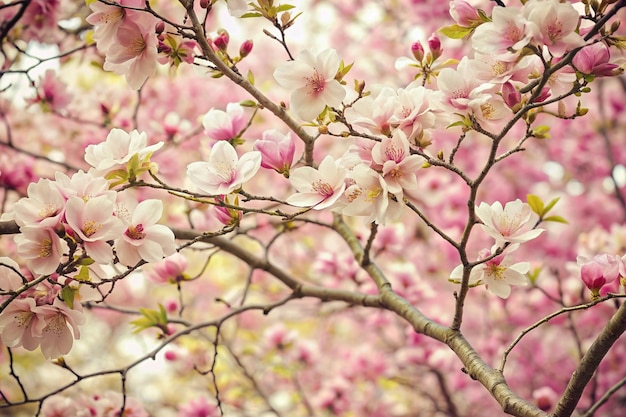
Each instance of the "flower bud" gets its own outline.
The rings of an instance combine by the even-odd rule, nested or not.
[[[419,41],[415,42],[411,45],[411,51],[414,57],[418,62],[422,62],[424,58],[424,49],[422,45]]]
[[[433,61],[440,57],[442,53],[441,44],[441,42],[439,38],[436,34],[434,32],[428,40],[428,45],[431,52]]]
[[[594,256],[591,260],[578,256],[577,261],[581,268],[580,269],[581,278],[586,286],[591,290],[593,299],[600,297],[600,290],[607,285],[618,279],[621,262],[619,257],[603,254]]]
[[[295,141],[290,133],[284,134],[276,130],[271,129],[264,132],[261,140],[257,140],[253,146],[253,149],[261,152],[262,159],[261,166],[268,169],[272,169],[288,177],[291,165],[292,165],[295,152]]]
[[[509,81],[508,81],[502,85],[502,96],[505,103],[508,107],[512,109],[521,102],[521,94],[517,88]]]
[[[228,46],[229,40],[229,36],[228,32],[224,31],[220,31],[218,35],[213,41],[214,44],[218,49],[222,51],[226,51]]]
[[[200,7],[204,9],[207,9],[209,6],[211,0],[200,0]]]
[[[163,21],[159,21],[155,26],[155,31],[157,35],[159,35],[164,32],[165,28],[165,24]]]
[[[481,19],[477,11],[467,1],[463,0],[452,0],[450,3],[450,14],[457,24],[461,25],[459,26],[470,27],[477,23],[475,22],[480,22]]]
[[[251,52],[253,48],[253,41],[251,40],[245,40],[241,45],[239,50],[239,54],[241,58],[248,56]]]

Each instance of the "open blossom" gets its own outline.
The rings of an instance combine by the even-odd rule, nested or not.
[[[406,137],[402,131],[396,130],[391,138],[387,137],[380,142],[376,143],[372,150],[372,160],[377,164],[381,166],[381,171],[389,192],[395,195],[399,198],[402,198],[403,190],[413,190],[417,188],[417,179],[416,172],[422,166],[424,161],[422,157],[417,155],[411,155],[409,143]]]
[[[534,239],[542,233],[544,229],[534,229],[528,230],[532,223],[533,212],[529,205],[519,200],[508,202],[503,209],[501,202],[497,201],[490,206],[486,203],[482,202],[475,210],[477,217],[484,223],[480,226],[484,231],[496,240],[496,245],[501,247],[506,243],[522,243]]]
[[[118,214],[126,226],[126,231],[115,242],[116,254],[121,264],[128,266],[135,266],[139,261],[154,262],[160,261],[165,256],[172,255],[176,250],[174,233],[167,227],[156,223],[160,218],[163,210],[162,200],[150,199],[141,202],[127,215]]]
[[[344,191],[345,207],[341,208],[341,213],[348,216],[366,216],[372,220],[379,224],[385,224],[387,211],[391,203],[388,194],[387,184],[379,173],[364,164],[360,164],[353,168],[349,175],[354,182]]]
[[[293,162],[295,151],[295,142],[290,131],[283,135],[279,130],[271,129],[263,132],[262,139],[255,141],[253,148],[262,154],[261,166],[268,169],[273,169],[280,173],[288,175],[291,166]]]
[[[41,179],[36,183],[31,183],[28,187],[27,192],[28,196],[19,200],[14,206],[15,220],[19,226],[30,225],[36,225],[42,227],[54,227],[59,223],[64,212],[65,205],[65,201],[61,193],[54,183],[47,179]]]
[[[51,111],[61,111],[65,109],[71,101],[72,97],[67,91],[66,85],[60,81],[58,76],[54,70],[48,69],[44,74],[39,83],[37,90],[37,96],[28,100],[31,103],[38,103],[44,107],[44,109]]]
[[[217,141],[224,140],[231,140],[239,136],[248,123],[248,119],[244,112],[244,108],[238,103],[229,103],[225,112],[218,109],[212,109],[203,116],[202,122],[204,129],[206,135],[213,140]]]
[[[477,51],[483,54],[490,54],[502,61],[517,61],[519,52],[532,40],[531,23],[526,20],[519,8],[511,7],[497,7],[493,9],[492,17],[492,21],[481,24],[475,30],[472,36],[472,47]]]
[[[41,338],[40,345],[43,356],[50,359],[65,355],[70,352],[74,339],[80,339],[80,334],[78,326],[85,323],[85,317],[81,310],[71,309],[59,299],[55,299],[54,304],[41,307],[41,315],[46,323],[41,332]]]
[[[109,263],[113,258],[112,248],[106,241],[117,239],[124,231],[124,226],[121,220],[113,215],[114,202],[107,195],[103,195],[84,201],[82,198],[74,196],[70,197],[66,206],[66,219],[68,224],[83,244],[88,256],[98,263],[105,264]]]
[[[239,158],[235,149],[231,144],[226,141],[219,141],[211,149],[208,162],[201,161],[188,164],[187,175],[197,188],[210,195],[220,195],[232,193],[240,188],[243,184],[254,176],[259,169],[261,164],[261,153],[257,151],[248,152]]]
[[[171,283],[175,283],[183,279],[184,279],[184,273],[188,266],[188,261],[185,256],[178,252],[174,252],[173,254],[151,265],[154,267],[148,272],[147,277],[152,281],[160,284]]]
[[[575,32],[579,24],[580,16],[571,3],[557,0],[530,0],[524,6],[522,12],[525,18],[531,23],[530,27],[533,41],[546,46],[552,54],[560,56],[568,51],[584,44],[583,38],[579,34]]]
[[[290,99],[291,107],[296,115],[303,120],[313,120],[323,111],[326,106],[335,107],[339,106],[346,94],[345,90],[335,78],[341,62],[335,49],[327,49],[319,53],[315,54],[308,50],[303,51],[292,61],[285,62],[275,70],[274,77],[279,84],[292,91]]]
[[[528,284],[528,278],[524,275],[530,270],[530,264],[527,262],[521,262],[513,264],[507,256],[519,247],[519,244],[514,244],[507,248],[499,255],[483,263],[476,266],[470,271],[469,284],[477,284],[484,283],[489,292],[502,298],[508,298],[510,294],[512,285],[519,285],[524,286]],[[458,265],[451,273],[450,278],[454,280],[461,280],[463,273],[463,265]],[[480,252],[478,260],[482,260],[488,258],[498,249],[495,245],[491,250],[485,249]]]
[[[160,142],[153,145],[147,146],[147,133],[134,130],[128,133],[121,129],[115,128],[110,131],[104,142],[98,144],[86,146],[85,155],[85,161],[102,173],[115,169],[124,168],[133,156],[137,154],[140,162],[147,158],[155,151],[162,147],[164,143]]]
[[[42,335],[43,329],[46,325],[42,312],[42,308],[36,305],[35,299],[31,298],[14,299],[0,314],[0,335],[2,342],[9,347],[17,347],[21,346],[30,351],[35,350],[39,345]]]
[[[33,226],[25,226],[20,229],[21,234],[15,236],[15,241],[17,245],[17,252],[21,258],[23,258],[32,272],[43,275],[54,273],[61,262],[62,256],[69,252],[68,244],[59,237],[53,229]]]
[[[577,256],[577,262],[580,267],[580,276],[586,286],[592,293],[592,297],[596,297],[600,296],[600,291],[608,285],[612,284],[620,275],[620,267],[622,267],[622,261],[619,257],[606,254],[595,255],[591,260],[582,256]]]
[[[346,173],[346,169],[338,164],[333,157],[329,155],[324,158],[317,169],[307,166],[298,168],[293,171],[290,177],[290,182],[298,192],[287,199],[288,204],[300,207],[312,207],[319,210],[332,206],[342,195],[346,187],[345,183]]]

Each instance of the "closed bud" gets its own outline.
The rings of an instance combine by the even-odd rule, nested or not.
[[[505,103],[508,107],[512,109],[521,102],[521,94],[519,91],[511,82],[508,81],[502,85],[502,96]]]
[[[165,24],[163,21],[159,21],[155,26],[155,31],[157,35],[160,35],[165,29]]]
[[[229,40],[229,36],[228,32],[222,30],[218,32],[218,36],[213,40],[214,45],[220,50],[222,51],[226,51],[228,46]]]
[[[200,0],[200,7],[204,9],[207,9],[209,6],[211,0]]]
[[[422,62],[424,58],[424,49],[422,45],[419,41],[415,42],[411,45],[411,51],[414,57],[418,62]]]
[[[434,61],[441,56],[442,52],[441,46],[441,42],[438,36],[437,36],[434,32],[428,40],[428,44],[430,51],[432,55],[432,60]]]
[[[251,40],[245,40],[241,45],[239,50],[239,54],[241,58],[248,56],[251,52],[253,48],[253,41]]]

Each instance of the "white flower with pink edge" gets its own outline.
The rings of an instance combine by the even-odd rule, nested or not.
[[[324,158],[317,169],[307,166],[298,168],[293,171],[290,177],[290,182],[298,192],[287,199],[287,203],[299,207],[312,207],[317,210],[319,210],[330,207],[339,199],[345,190],[346,169],[338,164],[333,157],[329,155]]]
[[[475,208],[476,216],[484,223],[480,225],[484,231],[496,240],[496,246],[503,247],[505,243],[523,243],[538,237],[543,231],[543,229],[533,229],[536,216],[529,205],[518,199],[515,201],[506,203],[504,209],[501,203],[497,201],[491,205],[483,202]]]

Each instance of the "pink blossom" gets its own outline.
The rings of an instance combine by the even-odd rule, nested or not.
[[[161,218],[163,210],[162,200],[150,199],[141,202],[126,215],[122,216],[118,210],[117,217],[123,221],[127,229],[115,242],[116,254],[121,264],[128,266],[135,266],[139,261],[154,262],[160,261],[165,256],[171,255],[176,251],[174,234],[168,227],[155,223]]]
[[[50,359],[65,355],[70,352],[74,339],[80,339],[80,333],[77,325],[84,324],[85,320],[84,314],[80,310],[71,309],[59,299],[55,299],[53,306],[41,306],[41,312],[47,325],[42,329],[41,346],[41,350],[44,357]]]
[[[53,182],[47,179],[42,179],[35,183],[31,183],[28,187],[27,192],[28,196],[19,200],[14,206],[15,220],[19,226],[30,225],[35,225],[41,227],[47,227],[54,228],[60,222],[64,212],[65,205],[65,201],[61,193]]]
[[[154,282],[161,284],[168,283],[175,283],[183,279],[184,279],[184,273],[188,266],[188,261],[186,257],[178,252],[176,252],[159,261],[152,264],[153,268],[147,273],[147,277]]]
[[[315,54],[308,50],[304,50],[292,61],[285,62],[275,70],[274,77],[279,84],[292,91],[290,100],[292,109],[296,115],[303,120],[313,120],[323,111],[326,106],[335,107],[339,106],[346,94],[345,90],[335,78],[336,74],[339,69],[340,59],[335,49],[327,49],[319,53]]]
[[[402,199],[403,190],[413,190],[417,188],[417,182],[416,171],[423,165],[424,159],[420,156],[411,154],[408,140],[402,131],[396,130],[391,138],[387,137],[377,143],[372,150],[372,160],[376,163],[382,166],[382,174],[390,193],[391,193]]]
[[[14,299],[0,314],[0,325],[2,342],[9,347],[23,347],[27,350],[32,351],[38,347],[41,340],[43,330],[46,325],[43,315],[42,307],[37,307],[34,298]]]
[[[116,41],[116,33],[124,18],[125,12],[123,8],[115,5],[105,4],[97,1],[89,4],[89,6],[93,12],[85,20],[90,24],[95,26],[94,31],[93,38],[96,42],[98,50],[105,53],[111,45]]]
[[[455,21],[458,25],[466,27],[470,27],[481,21],[481,19],[478,13],[474,7],[465,0],[454,0],[450,2],[450,15]]]
[[[295,142],[290,132],[283,134],[277,130],[271,129],[263,132],[262,139],[258,140],[254,143],[254,149],[260,152],[262,157],[261,166],[268,169],[273,169],[282,174],[288,176],[290,168],[293,162],[295,151]]]
[[[59,237],[53,229],[33,226],[25,226],[20,229],[21,233],[14,238],[17,245],[17,252],[25,261],[30,270],[35,273],[45,275],[54,273],[61,262],[62,255],[69,253],[69,249],[67,243]]]
[[[471,39],[473,48],[482,54],[490,54],[499,59],[505,61],[517,61],[518,53],[532,40],[531,24],[524,18],[520,9],[513,7],[495,7],[492,13],[492,21],[481,24],[475,30]]]
[[[83,244],[88,256],[98,263],[105,264],[109,263],[113,258],[112,247],[106,242],[117,238],[123,233],[125,228],[121,220],[113,215],[114,202],[104,194],[90,199],[85,202],[81,197],[71,196],[67,202],[66,209],[66,219],[68,224]]]
[[[613,283],[619,276],[622,263],[619,257],[606,254],[601,254],[589,259],[582,256],[577,256],[577,262],[580,267],[580,276],[587,288],[591,290],[593,297],[599,297],[601,291],[605,286]]]
[[[41,413],[43,417],[74,417],[81,416],[79,406],[72,398],[57,395],[46,399],[41,408]]]
[[[572,63],[577,70],[584,74],[592,74],[596,76],[608,76],[613,75],[619,66],[609,62],[610,57],[609,48],[602,42],[597,42],[583,48],[577,52],[572,61]]]
[[[213,147],[210,153],[208,162],[194,162],[188,165],[187,174],[190,179],[195,185],[201,191],[210,195],[219,195],[232,193],[240,188],[243,184],[254,176],[260,167],[261,163],[261,153],[257,151],[252,151],[245,154],[239,158],[235,149],[231,144],[226,141],[219,141]]]
[[[530,270],[530,264],[526,262],[513,263],[508,259],[508,255],[519,247],[519,243],[510,246],[501,254],[483,263],[476,266],[470,271],[469,284],[477,284],[484,283],[489,292],[501,298],[508,298],[511,291],[510,285],[519,285],[524,286],[528,284],[528,278],[524,275]],[[463,271],[463,265],[458,265],[451,273],[450,278],[459,281],[462,279]],[[478,260],[482,260],[491,256],[496,251],[497,245],[490,250],[485,249],[480,252]]]
[[[115,128],[110,131],[104,142],[98,144],[86,146],[85,155],[85,161],[95,168],[98,172],[103,173],[115,169],[125,169],[127,164],[134,155],[138,155],[140,162],[149,158],[153,152],[161,148],[163,144],[161,141],[153,145],[147,146],[147,133],[134,130],[128,133],[121,129]]]
[[[45,110],[58,112],[64,110],[71,101],[72,97],[67,91],[66,85],[60,81],[58,76],[54,70],[48,69],[44,74],[39,83],[37,90],[37,96],[29,100],[30,103],[39,103]]]
[[[349,173],[349,177],[353,179],[354,183],[348,186],[344,193],[345,202],[345,206],[341,208],[341,213],[347,216],[365,216],[379,224],[385,224],[387,210],[391,203],[389,198],[387,184],[381,175],[366,165],[362,164],[357,166]]]
[[[317,210],[320,210],[332,206],[343,193],[345,189],[346,170],[338,164],[332,156],[328,155],[323,160],[317,169],[306,166],[295,169],[290,176],[290,182],[298,192],[287,199],[288,204],[300,207],[312,207]]]
[[[77,196],[85,200],[101,195],[108,195],[110,199],[114,200],[116,195],[115,191],[109,189],[109,182],[103,177],[94,175],[95,171],[85,172],[81,170],[69,177],[65,174],[61,172],[55,172],[55,184],[66,200],[71,196]]]
[[[482,221],[481,228],[488,234],[496,240],[496,245],[502,248],[505,243],[522,243],[534,239],[542,233],[543,229],[524,230],[533,226],[533,218],[536,217],[533,213],[529,205],[519,200],[506,203],[504,209],[501,203],[497,201],[490,206],[486,203],[482,202],[475,210],[477,217]]]
[[[178,412],[177,417],[219,417],[219,412],[217,406],[211,403],[204,397],[199,397],[188,402],[180,407]]]
[[[369,134],[388,136],[391,132],[391,120],[398,107],[396,91],[389,87],[384,87],[375,95],[369,95],[359,100],[351,106],[346,109],[345,114],[347,120],[352,126],[364,128]]]
[[[524,16],[531,24],[530,25],[533,41],[546,46],[552,54],[559,56],[563,55],[567,51],[583,45],[583,39],[579,34],[575,32],[579,24],[580,16],[571,3],[557,0],[531,0],[525,3],[522,12]]]
[[[239,103],[229,103],[226,108],[226,112],[218,109],[212,109],[203,116],[202,122],[204,129],[206,135],[213,140],[217,141],[224,140],[230,141],[238,137],[242,133],[248,122],[248,119],[245,114],[244,109]]]

